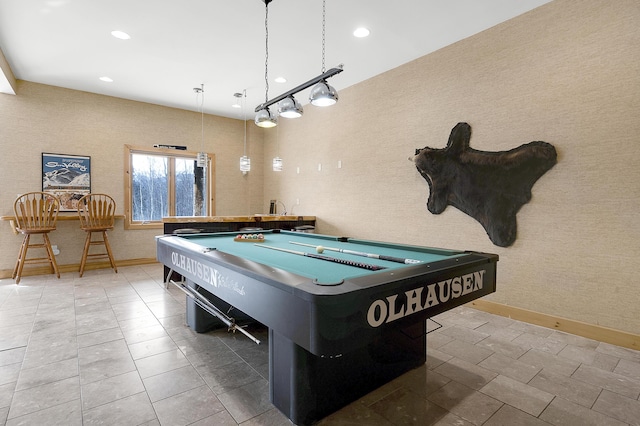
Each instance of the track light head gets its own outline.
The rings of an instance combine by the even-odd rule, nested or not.
[[[277,126],[277,116],[274,114],[272,114],[268,107],[258,111],[255,117],[255,124],[260,127],[265,128],[269,128]]]
[[[338,100],[338,94],[336,90],[325,81],[327,80],[322,80],[313,87],[310,93],[309,99],[312,105],[319,106],[327,106],[334,105]]]
[[[303,116],[303,106],[292,96],[290,96],[280,101],[278,111],[279,115],[286,118],[297,118]]]

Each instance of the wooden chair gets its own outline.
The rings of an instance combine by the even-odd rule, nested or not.
[[[107,231],[114,228],[116,204],[112,197],[105,194],[94,193],[83,196],[78,202],[78,211],[81,229],[87,232],[84,248],[79,271],[80,277],[83,275],[86,263],[88,258],[108,258],[113,269],[117,274],[117,267],[109,243],[107,235]],[[94,245],[104,245],[107,252],[90,254],[90,247]],[[102,240],[92,240],[92,233],[102,233]]]
[[[30,192],[22,195],[17,198],[14,203],[14,211],[16,223],[16,230],[24,235],[23,240],[12,277],[16,280],[17,285],[20,281],[25,263],[48,263],[59,279],[60,275],[58,268],[48,235],[52,231],[56,230],[56,224],[60,206],[59,200],[56,196],[49,193],[39,192]],[[46,251],[46,257],[40,257],[28,258],[27,253],[29,248],[40,248]],[[31,243],[31,235],[38,234],[42,235],[43,241],[40,245]]]

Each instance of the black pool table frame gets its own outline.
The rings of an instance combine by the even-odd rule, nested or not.
[[[158,236],[157,241],[157,258],[163,264],[184,277],[183,287],[198,294],[223,311],[231,305],[269,328],[269,385],[271,402],[295,424],[311,424],[404,373],[426,362],[426,319],[496,291],[497,255],[467,251],[452,258],[426,264],[411,265],[391,274],[373,274],[348,280],[337,286],[319,286],[308,278],[216,250],[211,250],[180,236]],[[473,290],[435,303],[389,322],[379,321],[372,326],[368,316],[387,301],[394,300],[396,307],[389,305],[388,310],[404,310],[402,303],[417,290],[430,294],[444,284],[469,278],[480,278]],[[187,300],[187,323],[197,332],[206,332],[215,321],[192,297]],[[187,262],[178,262],[180,258],[187,258]]]

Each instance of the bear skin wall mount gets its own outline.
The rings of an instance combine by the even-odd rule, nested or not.
[[[416,149],[413,160],[417,169],[429,185],[430,192],[427,204],[428,210],[433,214],[441,214],[450,204],[476,220],[483,226],[491,241],[497,246],[508,247],[515,241],[517,228],[516,215],[520,208],[531,199],[531,190],[536,181],[556,164],[557,158],[555,147],[547,142],[534,141],[510,150],[497,152],[479,151],[469,147],[471,128],[469,124],[461,122],[452,129],[447,146],[443,149],[426,148]]]

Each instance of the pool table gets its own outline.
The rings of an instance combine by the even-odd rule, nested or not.
[[[433,248],[332,236],[275,230],[262,231],[264,240],[237,240],[238,233],[199,234],[157,237],[157,259],[183,277],[185,282],[176,284],[188,293],[187,320],[189,326],[200,332],[206,331],[216,322],[206,305],[222,304],[220,311],[226,311],[231,306],[269,328],[269,385],[271,402],[295,424],[311,424],[426,361],[426,319],[495,291],[498,256],[494,254]]]

